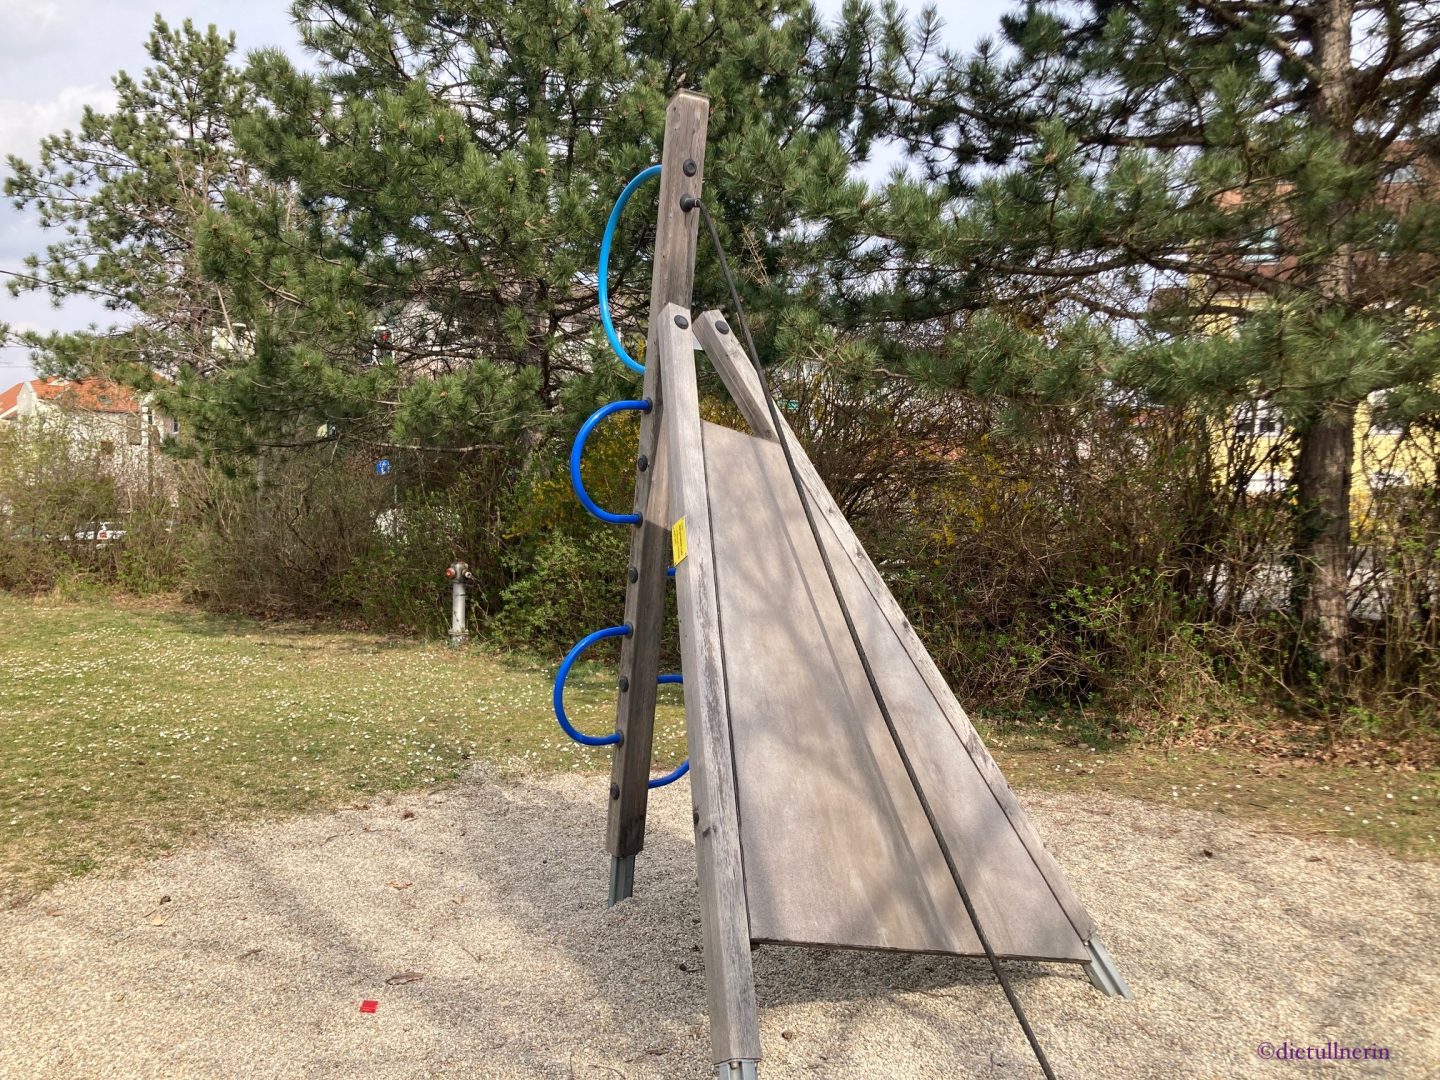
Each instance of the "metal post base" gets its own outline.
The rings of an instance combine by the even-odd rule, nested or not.
[[[1109,954],[1098,935],[1093,935],[1087,944],[1092,960],[1084,965],[1087,976],[1095,987],[1108,996],[1117,996],[1127,1000],[1134,1000],[1133,994],[1126,982],[1115,967]]]
[[[716,1080],[758,1080],[758,1060],[750,1059],[736,1059],[719,1063],[715,1066],[716,1072]]]
[[[634,883],[635,854],[625,856],[612,856],[607,906],[613,906],[619,902],[632,896]]]

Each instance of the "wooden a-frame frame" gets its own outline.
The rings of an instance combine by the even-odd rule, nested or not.
[[[940,833],[953,851],[997,954],[1080,963],[1103,993],[1129,996],[1082,905],[1042,843],[959,704],[785,422],[773,424],[760,380],[719,311],[691,320],[689,309],[699,213],[685,211],[682,197],[700,198],[707,102],[686,92],[671,101],[667,117],[644,385],[653,408],[642,420],[635,507],[644,519],[636,529],[627,581],[626,621],[634,628],[623,649],[610,808],[611,904],[630,895],[643,838],[667,566],[674,557],[712,1055],[720,1080],[754,1078],[761,1053],[750,949],[763,942],[980,955],[950,879],[937,871]],[[873,698],[857,689],[854,645],[836,632],[838,596],[817,575],[816,535],[803,529],[803,498],[815,515],[845,603],[853,612],[938,818],[934,830],[917,821],[914,787],[897,779],[894,745],[879,738]],[[702,422],[694,358],[697,338],[752,430],[749,435]],[[781,440],[789,446],[799,474],[798,491],[783,462]]]

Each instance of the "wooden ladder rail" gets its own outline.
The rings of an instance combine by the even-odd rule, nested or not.
[[[652,754],[659,656],[668,591],[666,569],[670,562],[668,495],[665,478],[666,450],[661,434],[665,415],[665,387],[656,356],[662,310],[671,303],[688,310],[691,301],[698,230],[697,216],[680,210],[681,196],[701,196],[709,107],[707,96],[684,90],[673,96],[666,110],[643,396],[652,402],[652,409],[641,417],[634,509],[643,519],[633,530],[628,568],[624,621],[634,629],[621,646],[615,730],[622,736],[613,756],[606,836],[612,863],[607,901],[612,905],[632,895],[636,855],[643,849]]]

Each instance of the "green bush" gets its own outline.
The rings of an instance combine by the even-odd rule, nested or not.
[[[389,477],[376,477],[371,456],[339,454],[326,447],[262,459],[238,476],[213,467],[199,469],[186,501],[201,508],[185,546],[184,592],[206,606],[261,615],[336,619],[388,631],[428,635],[443,632],[449,621],[449,584],[443,573],[451,562],[466,561],[475,577],[471,613],[478,626],[486,621],[513,575],[505,567],[503,515],[498,511],[516,480],[514,470],[500,457],[440,468],[422,458],[395,456]]]
[[[187,568],[182,588],[187,596],[209,607],[257,614],[308,617],[337,614],[334,602],[337,582],[357,555],[370,544],[376,514],[385,506],[385,494],[372,485],[360,461],[327,453],[313,452],[261,459],[254,468],[234,476],[214,467],[198,471],[188,497],[201,506],[197,527],[186,548]]]
[[[121,493],[114,477],[108,474],[97,444],[78,437],[62,418],[28,418],[22,423],[0,424],[0,588],[31,592],[50,590],[63,581],[78,577],[108,582],[114,578],[117,546],[77,539],[76,532],[89,522],[120,519]]]
[[[335,602],[370,627],[430,635],[442,634],[450,624],[450,585],[443,572],[453,561],[467,562],[472,576],[469,613],[473,630],[483,624],[505,582],[496,579],[500,550],[488,492],[473,474],[464,474],[445,490],[412,493],[397,506],[382,510],[368,544],[361,548],[336,582]]]
[[[552,654],[564,650],[589,631],[622,621],[626,570],[631,530],[612,527],[581,538],[557,532],[545,539],[530,559],[528,569],[504,592],[502,609],[492,622],[491,632],[496,640],[508,646]]]
[[[126,534],[116,553],[116,580],[121,588],[138,595],[175,592],[181,585],[186,573],[184,553],[187,539],[192,533],[194,524],[179,517],[180,511],[165,496],[146,500],[123,519]]]

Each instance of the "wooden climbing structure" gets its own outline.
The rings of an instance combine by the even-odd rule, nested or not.
[[[730,321],[719,311],[690,314],[693,271],[699,230],[708,101],[683,92],[669,104],[662,162],[626,187],[602,247],[602,283],[615,219],[638,181],[659,178],[660,194],[643,396],[605,407],[583,428],[572,456],[572,479],[587,507],[633,530],[624,624],[591,634],[567,658],[554,689],[557,716],[582,741],[615,745],[606,840],[612,857],[610,903],[631,896],[650,787],[680,779],[686,768],[652,780],[651,745],[657,682],[659,647],[669,576],[676,588],[713,1061],[721,1080],[755,1077],[761,1055],[751,964],[751,947],[764,943],[989,956],[1047,1074],[1049,1070],[997,961],[1019,959],[1079,963],[1102,992],[1129,997],[1086,911],[1040,839],[958,702],[768,394],[762,370]],[[602,417],[623,408],[642,412],[633,514],[608,514],[590,501],[579,473],[585,438]],[[599,737],[579,734],[564,715],[563,678],[584,647],[603,636],[622,637],[616,730]],[[701,420],[695,364],[697,342],[749,426],[745,433]],[[641,370],[620,345],[606,313],[606,329],[623,360]]]

